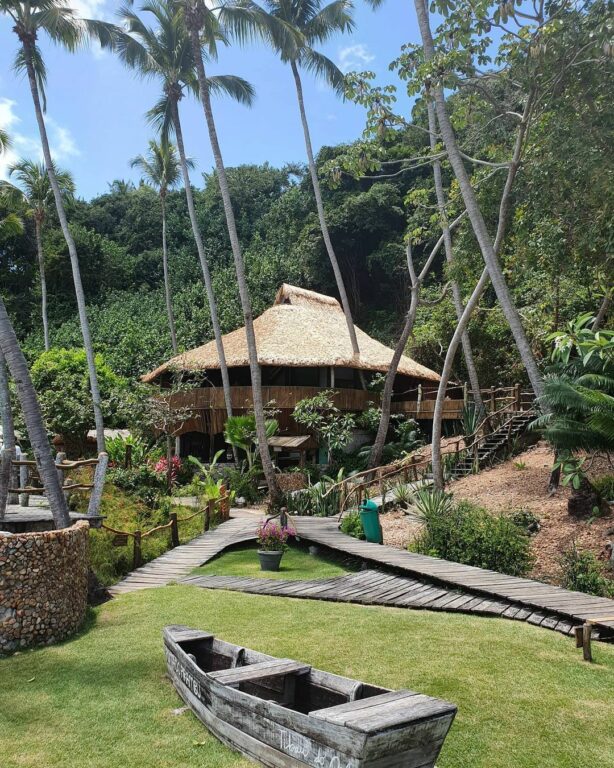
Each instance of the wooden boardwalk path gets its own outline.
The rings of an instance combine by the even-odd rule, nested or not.
[[[366,570],[356,573],[328,579],[306,580],[285,580],[223,576],[190,576],[182,580],[183,583],[203,588],[245,592],[252,594],[279,596],[294,598],[356,603],[364,605],[378,605],[405,608],[467,613],[500,617],[524,621],[567,634],[572,634],[573,624],[567,619],[544,614],[507,600],[496,600],[464,591],[436,585],[431,582],[392,574],[377,570]]]
[[[227,548],[239,543],[255,540],[255,532],[257,520],[254,516],[243,516],[229,519],[213,530],[200,535],[183,545],[169,550],[162,555],[128,574],[123,580],[109,588],[111,595],[117,595],[143,589],[164,586],[187,575],[195,568],[207,562]]]
[[[553,620],[570,622],[574,625],[591,622],[602,638],[610,637],[614,640],[614,600],[597,597],[525,578],[512,577],[493,571],[460,564],[410,552],[383,545],[373,544],[355,539],[344,534],[339,530],[336,518],[292,518],[298,534],[301,538],[334,550],[357,557],[371,566],[375,565],[452,590],[458,590],[495,601],[508,601],[531,611],[533,618],[532,623],[538,623],[539,614],[543,615],[541,625],[547,627]]]

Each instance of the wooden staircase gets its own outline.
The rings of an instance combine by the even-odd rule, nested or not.
[[[493,431],[487,434],[473,445],[459,460],[452,465],[449,471],[451,479],[457,479],[476,472],[488,465],[506,448],[510,448],[515,440],[526,431],[529,425],[535,419],[535,413],[530,411],[511,412],[508,419]]]

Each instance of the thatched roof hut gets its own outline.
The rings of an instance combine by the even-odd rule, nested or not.
[[[335,298],[283,283],[277,294],[273,305],[254,321],[258,358],[261,366],[277,366],[293,368],[316,368],[335,367],[386,373],[393,356],[392,350],[356,328],[360,357],[354,357],[344,314],[339,303]],[[167,372],[180,371],[187,373],[219,369],[219,361],[214,340],[206,344],[176,356],[142,378],[146,382],[153,382]],[[228,368],[234,368],[249,366],[245,327],[222,336]],[[398,369],[400,375],[427,382],[437,382],[440,378],[438,374],[406,356],[402,356]]]

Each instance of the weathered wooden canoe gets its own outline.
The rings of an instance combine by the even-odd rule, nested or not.
[[[393,691],[314,669],[306,664],[287,659],[280,659],[222,641],[205,632],[181,626],[167,626],[163,632],[169,675],[180,695],[202,722],[222,741],[253,759],[273,768],[426,768],[433,766],[456,713],[456,707],[447,702],[407,690]]]

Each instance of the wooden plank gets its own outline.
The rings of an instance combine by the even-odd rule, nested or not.
[[[344,717],[349,713],[356,712],[386,703],[397,701],[411,696],[418,695],[413,691],[404,689],[396,691],[390,691],[386,693],[375,696],[344,703],[318,710],[312,710],[309,715],[331,722],[342,722]]]
[[[249,682],[265,678],[289,674],[306,674],[312,668],[308,665],[288,659],[281,659],[279,660],[269,661],[242,667],[238,667],[209,673],[209,676],[218,682],[225,685],[237,685],[244,682]]]

